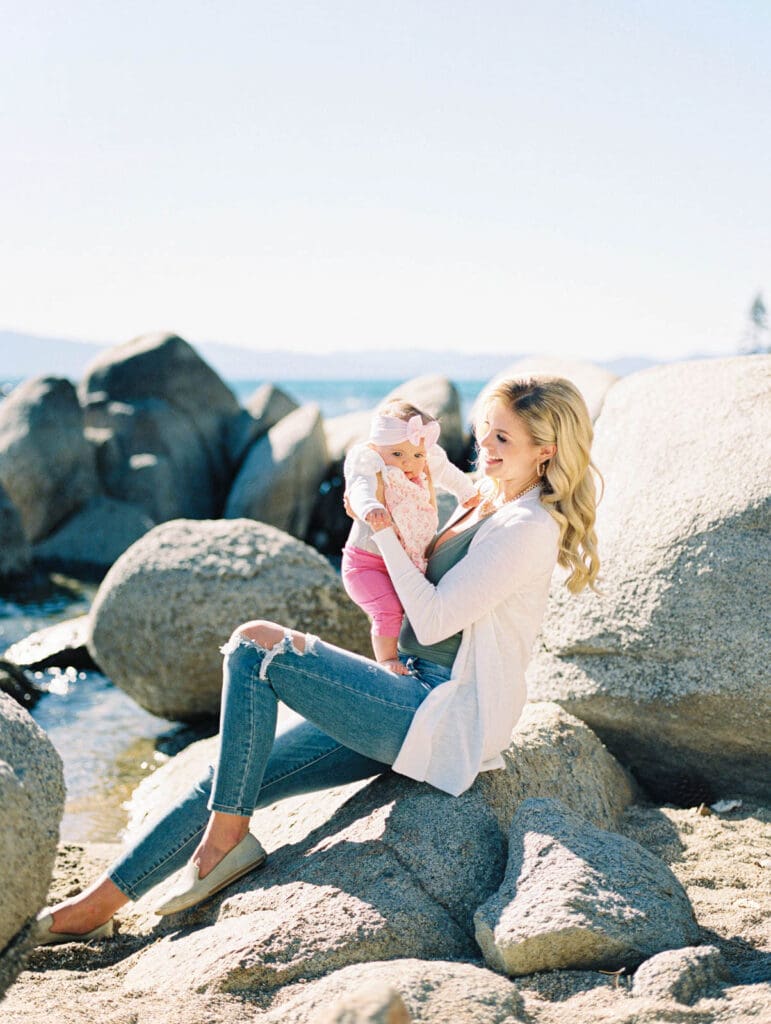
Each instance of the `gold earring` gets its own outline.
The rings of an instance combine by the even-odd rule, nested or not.
[[[548,463],[548,460],[545,460],[537,466],[537,474],[540,479],[544,476]]]

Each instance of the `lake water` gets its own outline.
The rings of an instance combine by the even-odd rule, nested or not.
[[[31,712],[62,756],[68,797],[60,835],[64,841],[112,841],[126,822],[123,805],[138,782],[199,733],[149,714],[100,673],[66,668],[36,672],[36,683],[47,691]],[[27,580],[20,587],[0,593],[0,652],[35,630],[87,612],[97,587],[58,575]],[[278,385],[299,403],[316,402],[326,418],[373,407],[400,382],[396,381],[289,381]],[[472,404],[485,382],[463,381],[457,383],[464,418],[468,418]],[[241,381],[229,383],[241,402],[259,386],[260,381]],[[0,397],[9,393],[17,381],[0,381]]]

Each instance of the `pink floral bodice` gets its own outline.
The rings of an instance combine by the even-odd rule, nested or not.
[[[385,466],[382,471],[384,490],[384,503],[393,521],[403,547],[412,561],[421,572],[425,572],[427,561],[425,554],[426,548],[435,535],[438,527],[438,513],[432,502],[425,476],[421,477],[419,482],[411,482],[400,469],[392,466]]]

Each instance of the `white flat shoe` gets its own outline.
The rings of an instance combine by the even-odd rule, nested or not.
[[[36,946],[61,944],[73,942],[87,942],[93,940],[111,938],[114,934],[114,922],[112,917],[107,922],[88,932],[79,934],[50,931],[53,923],[53,915],[43,910],[36,920],[35,940]]]
[[[161,916],[176,913],[203,902],[225,887],[263,864],[267,855],[259,842],[251,833],[247,833],[244,839],[225,856],[203,879],[199,878],[198,867],[191,860],[182,871],[178,885],[164,902],[155,909],[154,913]]]

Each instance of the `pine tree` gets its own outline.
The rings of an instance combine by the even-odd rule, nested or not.
[[[766,353],[771,352],[771,336],[769,331],[768,312],[762,295],[759,291],[755,297],[748,311],[748,321],[742,337],[741,352],[748,354]]]

